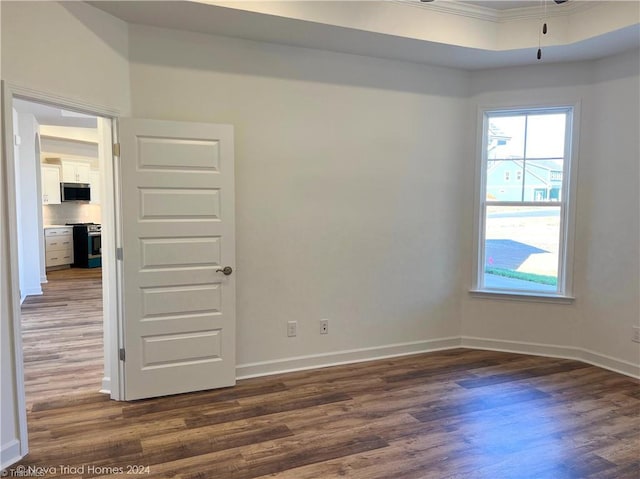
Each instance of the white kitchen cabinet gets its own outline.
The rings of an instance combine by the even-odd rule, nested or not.
[[[42,200],[43,205],[61,204],[60,179],[60,170],[58,166],[52,165],[41,165],[41,178]]]
[[[47,268],[66,266],[73,264],[73,227],[61,227],[49,227],[45,228],[45,255],[46,261],[45,263]]]
[[[101,176],[99,171],[95,170],[91,170],[90,175],[90,185],[91,193],[90,191],[91,197],[90,204],[101,204]]]
[[[90,166],[89,162],[73,160],[62,160],[62,182],[69,183],[83,183],[87,184],[90,183]]]

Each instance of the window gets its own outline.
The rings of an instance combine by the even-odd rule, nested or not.
[[[566,296],[570,289],[567,247],[569,235],[569,188],[573,107],[518,110],[490,110],[483,113],[483,130],[478,207],[478,234],[476,291],[546,296]]]

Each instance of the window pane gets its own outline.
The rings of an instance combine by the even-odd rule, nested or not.
[[[509,201],[522,201],[523,169],[523,160],[490,160],[487,165],[486,174],[486,200]]]
[[[525,182],[524,201],[561,201],[563,173],[563,160],[527,160],[525,164]]]
[[[487,145],[487,159],[500,159],[523,158],[524,154],[525,122],[525,115],[519,115],[521,116],[495,117],[488,118]]]
[[[566,113],[559,114],[529,115],[527,123],[527,129],[526,154],[527,158],[564,158]]]
[[[494,289],[531,291],[557,293],[560,226],[560,207],[527,207],[505,206],[487,206],[485,222],[486,228],[485,239],[484,288]]]

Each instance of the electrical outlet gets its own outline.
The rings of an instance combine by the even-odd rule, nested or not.
[[[297,321],[288,321],[287,324],[287,336],[290,337],[295,337],[297,334]]]
[[[321,319],[320,322],[320,334],[328,334],[328,326],[329,320],[327,319]]]
[[[640,327],[638,326],[633,326],[633,330],[632,341],[638,343],[640,343]]]

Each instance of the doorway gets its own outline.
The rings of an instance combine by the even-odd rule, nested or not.
[[[110,399],[123,400],[174,394],[230,385],[235,382],[235,294],[234,183],[233,125],[119,118],[119,129],[114,122],[121,114],[25,89],[3,82],[3,112],[5,116],[3,142],[7,160],[3,165],[7,180],[0,183],[6,194],[0,190],[0,208],[7,216],[6,243],[0,243],[10,261],[0,264],[1,280],[7,284],[8,312],[4,324],[10,332],[14,355],[14,412],[19,433],[9,446],[12,464],[28,453],[26,404],[23,379],[24,359],[20,314],[18,250],[18,215],[13,144],[12,101],[19,99],[96,117],[103,123],[100,162],[102,198],[102,273],[104,374],[102,391],[110,393]],[[144,295],[142,316],[139,303],[123,298],[130,291]],[[134,390],[140,379],[145,379],[146,389]],[[92,399],[108,400],[107,396],[93,393]],[[42,407],[56,407],[54,398]],[[60,158],[61,175],[66,170]],[[118,130],[122,135],[122,148],[119,141]],[[124,316],[134,319],[125,323]],[[30,251],[34,256],[39,246]],[[163,389],[150,389],[159,384]],[[122,161],[122,156],[133,162]]]
[[[25,404],[29,412],[60,395],[110,393],[117,398],[117,384],[114,392],[111,382],[112,339],[113,322],[106,319],[116,317],[115,249],[113,137],[111,118],[39,100],[13,95],[13,103],[15,205],[17,221],[18,278],[20,287],[22,353],[24,368]],[[84,196],[79,200],[68,194],[77,190]]]

